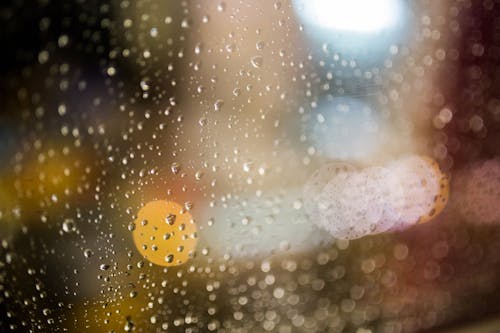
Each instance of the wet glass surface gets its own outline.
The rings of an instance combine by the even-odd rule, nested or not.
[[[500,5],[497,1],[425,0],[155,1],[30,1],[16,0],[0,5],[2,55],[0,83],[0,332],[388,332],[496,332],[500,307],[500,84],[498,70],[500,54]],[[489,327],[473,326],[493,318]]]

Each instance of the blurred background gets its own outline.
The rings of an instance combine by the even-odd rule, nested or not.
[[[500,160],[500,2],[495,0],[384,0],[178,1],[168,0],[106,1],[12,0],[0,4],[2,59],[0,66],[0,326],[1,332],[336,332],[497,332],[500,328]],[[332,161],[341,161],[360,169],[389,163],[409,154],[426,156],[437,162],[442,173],[451,180],[450,198],[443,212],[426,223],[353,240],[339,239],[322,230],[304,210],[303,187],[315,170]],[[177,266],[154,262],[133,236],[148,224],[137,217],[148,201],[171,200],[184,207],[181,213],[196,226],[196,248],[190,259]]]

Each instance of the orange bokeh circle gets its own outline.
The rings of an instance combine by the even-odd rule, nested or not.
[[[197,227],[190,213],[185,210],[184,207],[173,201],[169,201],[159,200],[148,203],[139,210],[132,233],[134,242],[138,250],[144,258],[157,265],[164,266],[176,266],[184,263],[194,256],[197,240]]]

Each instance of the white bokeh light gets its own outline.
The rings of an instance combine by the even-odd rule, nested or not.
[[[296,0],[294,3],[298,14],[308,23],[322,28],[331,29],[348,32],[367,33],[374,33],[395,27],[402,20],[402,5],[400,0]]]

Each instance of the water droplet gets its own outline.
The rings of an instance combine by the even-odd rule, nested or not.
[[[263,57],[261,56],[255,56],[251,58],[251,63],[254,68],[258,68],[262,67],[263,63]]]
[[[199,43],[197,44],[196,45],[194,51],[195,51],[195,55],[196,53],[197,55],[201,53],[202,51],[202,45],[203,44]]]
[[[172,214],[170,214],[166,217],[166,221],[169,225],[173,225],[176,219],[176,215]]]
[[[180,164],[176,162],[175,162],[171,164],[171,169],[172,173],[177,174],[180,170]]]
[[[218,4],[217,9],[217,11],[222,12],[224,12],[226,8],[226,4],[224,2],[220,2],[222,3]]]
[[[88,249],[85,249],[84,251],[84,255],[86,258],[90,258],[93,254],[92,250]]]
[[[189,211],[190,210],[192,209],[193,205],[194,204],[190,201],[186,201],[184,204],[185,209]]]
[[[201,117],[203,118],[200,118],[198,122],[201,127],[202,125],[202,127],[206,125],[208,121],[207,120],[205,117]]]
[[[128,332],[132,331],[134,328],[134,324],[129,320],[127,320],[127,322],[124,327],[124,330]]]
[[[253,161],[248,161],[243,164],[243,168],[244,172],[248,172],[247,173],[251,171],[253,165]]]
[[[190,25],[189,20],[185,18],[186,19],[183,19],[181,23],[181,27],[186,29],[190,27]]]
[[[62,226],[63,231],[67,233],[73,232],[76,230],[76,226],[74,220],[72,219],[65,219]]]
[[[101,271],[105,271],[109,269],[110,265],[106,264],[101,264],[99,267],[99,268]]]
[[[58,106],[58,112],[60,116],[64,116],[66,114],[67,110],[66,105],[64,104],[62,104]]]
[[[220,99],[219,99],[215,101],[214,106],[214,110],[216,111],[220,111],[222,108],[224,104],[224,101]]]

